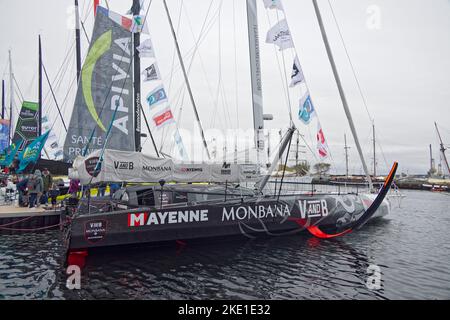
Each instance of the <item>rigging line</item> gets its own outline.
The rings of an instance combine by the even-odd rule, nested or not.
[[[61,111],[64,111],[66,104],[68,96],[72,89],[74,84],[75,84],[76,77],[73,77],[71,82],[67,91],[64,99],[61,105]],[[52,130],[55,124],[56,124],[57,118],[54,121],[53,119],[53,124],[52,124],[51,128]]]
[[[225,124],[225,127],[231,128],[231,124],[232,124],[229,107],[228,102],[226,98],[226,95],[225,84],[223,80],[222,63],[223,58],[222,49],[222,8],[223,2],[222,0],[220,7],[221,9],[218,21],[219,28],[219,64],[220,68],[219,77],[220,80],[218,84],[218,99],[221,98],[222,105],[222,109],[224,113],[224,120],[226,121],[227,119],[228,123],[229,124]]]
[[[172,83],[173,79],[175,65],[176,49],[174,48],[172,56],[171,70],[170,73],[169,80],[168,95],[171,96]],[[179,30],[181,22],[181,17],[183,5],[184,0],[180,1],[180,6],[178,15],[177,30],[176,28],[178,34]]]
[[[362,91],[362,89],[353,64],[351,59],[346,45],[343,36],[332,5],[330,1],[331,0],[327,0],[330,7],[333,18],[335,23],[342,43],[348,60],[355,80],[365,108],[370,120],[373,121],[373,118],[370,113],[368,107],[366,99]]]
[[[289,87],[288,83],[289,83],[286,70],[286,66],[285,59],[284,50],[281,51],[284,75],[286,86],[286,92],[288,100],[289,114],[291,125],[293,125],[292,107],[291,102]],[[274,10],[276,11],[277,20],[278,24],[280,21],[279,16],[279,12],[278,10]]]
[[[290,150],[292,142],[292,140],[293,134],[289,140],[289,143],[286,155],[286,159],[284,164],[283,171],[280,184],[279,189],[277,200],[278,203],[281,193],[281,191],[285,175],[286,168],[288,161]]]
[[[238,83],[238,79],[237,72],[238,68],[237,59],[237,49],[236,28],[236,13],[235,4],[236,0],[233,0],[233,33],[234,53],[234,58],[235,78],[235,98],[236,118],[236,127],[238,130],[239,126],[239,100]]]
[[[49,79],[44,63],[42,63],[42,65],[44,72],[45,75],[49,86],[54,100],[56,106],[58,111],[64,127],[67,134],[67,127],[66,125],[59,106],[55,95]]]
[[[22,101],[23,103],[24,99],[24,98],[19,85],[16,79],[15,75],[13,75],[13,79],[15,84],[15,89],[17,89],[19,94],[19,97]]]
[[[300,134],[300,136],[309,150],[313,156],[315,160],[315,161],[319,162],[320,161],[316,154],[316,151],[315,153],[307,142],[304,137],[304,135]],[[310,140],[313,141],[311,134],[311,131],[309,126],[307,127]]]
[[[33,84],[35,83],[37,74],[37,70],[35,70],[28,86],[26,89],[25,93],[27,94],[31,92],[32,90]]]
[[[310,92],[308,84],[306,78],[303,81],[304,84],[307,92],[310,94]],[[298,53],[294,42],[293,44],[293,49],[295,53],[295,54],[298,58]],[[278,55],[276,55],[278,64],[279,70],[281,73],[281,68],[279,64],[279,60]],[[267,11],[269,10],[266,10],[266,12],[269,23],[270,25],[270,18]],[[287,17],[285,12],[284,11],[284,16],[286,20],[286,24],[287,22]],[[308,131],[311,139],[311,134],[310,129],[308,126]],[[282,81],[283,85],[283,89],[285,85],[287,85],[284,81]],[[313,151],[313,155],[317,161],[317,157]],[[317,109],[315,112],[317,117],[318,117],[318,114]],[[310,97],[311,102],[314,104],[313,99]],[[276,53],[276,46],[274,49]],[[311,150],[310,147],[309,149]]]
[[[183,109],[184,100],[184,96],[186,91],[186,87],[182,84],[175,95],[176,99],[175,106],[175,110],[179,106],[177,119],[176,123],[177,129],[179,129],[178,125],[181,121],[181,117]],[[197,44],[202,35],[203,30],[209,15],[210,10],[213,2],[211,2],[209,7],[205,18],[199,35],[199,39],[196,39],[191,26],[191,33],[193,37]],[[192,50],[192,47],[184,57],[187,60],[190,54],[190,51],[193,51],[191,61],[188,68],[188,75],[189,75],[194,57],[197,48],[195,44]],[[172,63],[170,77],[170,87],[172,86],[172,82],[174,73],[175,65],[175,60],[174,62],[176,51],[175,47],[172,58]],[[181,16],[183,12],[183,0],[180,6],[178,17],[177,28],[177,34],[181,24]],[[167,137],[166,132],[166,128],[163,128],[163,132],[161,136],[161,149],[164,144]],[[189,23],[189,16],[185,13]],[[181,104],[179,103],[181,99]]]
[[[218,80],[217,87],[214,99],[214,111],[213,111],[210,123],[210,127],[214,127],[215,125],[215,120],[217,116],[217,111],[219,103],[220,87],[221,82],[222,78],[221,76],[222,70],[221,49],[221,8],[222,4],[221,2],[220,9],[220,13],[218,17],[217,23],[218,29],[218,38],[217,36],[218,42],[217,41],[218,47]]]
[[[192,68],[195,56],[201,43],[206,39],[206,36],[215,24],[215,18],[218,14],[219,10],[212,16],[210,21],[208,23],[208,19],[212,6],[213,2],[211,2],[201,28],[198,38],[195,37],[191,22],[188,15],[185,10],[184,10],[190,29],[192,35],[196,43],[183,57],[186,60],[191,59],[188,69],[187,73],[189,75]],[[206,73],[206,69],[201,58],[200,54],[199,54],[202,70],[204,74],[207,81],[208,91],[211,97],[213,101],[212,92]],[[178,92],[180,95],[177,99],[177,105],[181,98],[181,103],[183,103],[186,91],[186,87],[181,86]],[[180,120],[182,108],[183,109],[181,105],[180,110]]]
[[[62,62],[52,83],[52,87],[53,85],[57,90],[59,87],[59,86],[56,82],[60,82],[64,76],[67,69],[67,62],[73,51],[74,47],[74,42],[72,42],[72,44],[68,50]],[[47,100],[50,94],[50,90],[48,90],[43,100]],[[64,73],[63,74],[61,73],[64,69]]]
[[[281,67],[279,58],[276,46],[274,43],[272,46],[274,51],[277,62],[277,65],[281,82],[283,94],[287,108],[288,108],[288,112],[290,115],[290,109],[289,104],[290,106],[289,98],[287,94],[288,93],[288,89],[286,87],[286,82],[283,76],[282,68]],[[267,20],[269,25],[272,25],[270,17],[268,12],[266,9],[266,14]]]
[[[187,69],[187,73],[189,76],[197,53],[198,55],[205,78],[207,82],[208,91],[211,96],[213,102],[214,100],[210,83],[208,80],[207,73],[201,55],[198,51],[201,43],[205,40],[207,35],[215,24],[215,17],[218,15],[220,7],[222,4],[223,0],[222,0],[220,6],[213,15],[207,24],[207,21],[213,2],[211,2],[209,7],[204,21],[196,43],[188,52],[183,58],[187,60],[191,56],[191,60]],[[178,102],[180,98],[183,105],[187,87],[183,86],[180,92],[180,96]],[[190,28],[191,33],[194,39],[196,38],[193,31],[192,25],[186,11],[184,11]],[[165,142],[166,136],[161,137],[162,144]],[[180,121],[181,117],[182,105],[180,108],[180,117],[178,120]]]
[[[16,86],[14,89],[14,92],[16,96],[20,103],[20,105],[22,105],[24,100],[20,93],[20,92]]]
[[[55,88],[55,92],[59,91],[63,82],[64,78],[67,73],[68,69],[71,68],[70,70],[72,71],[72,68],[70,67],[65,67],[67,68],[64,68],[62,73],[60,74],[58,79],[56,79],[56,77],[51,86]],[[50,90],[48,90],[46,96],[44,100],[45,101],[51,97],[49,97],[50,93]],[[47,115],[50,111],[49,108],[48,110],[47,108]],[[64,64],[66,63],[64,62],[63,62]],[[56,81],[56,85],[55,83]]]
[[[82,21],[80,21],[82,27],[83,33],[85,36],[88,43],[89,46],[90,44],[90,39],[85,28],[84,22]]]

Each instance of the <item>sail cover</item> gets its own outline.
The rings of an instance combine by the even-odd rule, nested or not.
[[[81,155],[89,140],[88,154],[95,150],[101,149],[105,143],[106,133],[111,122],[115,111],[117,108],[110,135],[107,142],[107,147],[112,149],[135,151],[135,145],[132,76],[132,33],[126,27],[132,21],[123,16],[120,24],[112,19],[106,9],[99,7],[95,22],[90,48],[83,66],[74,107],[63,150],[65,160],[72,162],[76,156]]]
[[[136,183],[155,182],[159,182],[160,180],[180,182],[221,182],[238,183],[244,181],[257,181],[261,176],[260,172],[256,164],[212,163],[197,163],[177,162],[170,159],[155,158],[138,152],[127,152],[108,149],[104,151],[100,172],[94,172],[102,150],[98,150],[85,157],[79,157],[74,160],[71,178],[78,178],[82,184],[105,182],[132,182]]]
[[[15,144],[20,143],[18,151],[21,151],[39,136],[38,127],[38,111],[39,105],[36,103],[25,101],[23,101],[21,110],[17,122],[15,131],[12,142]]]

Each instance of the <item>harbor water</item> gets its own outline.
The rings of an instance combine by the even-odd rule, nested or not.
[[[82,270],[80,291],[66,289],[66,275],[62,264],[63,250],[59,230],[35,234],[0,235],[0,299],[293,299],[297,300],[310,299],[450,299],[450,210],[450,194],[421,191],[404,191],[405,196],[399,208],[397,199],[392,201],[392,214],[384,219],[372,222],[358,231],[335,240],[321,240],[305,234],[251,240],[209,241],[205,244],[174,245],[162,248],[152,248],[95,254],[88,257],[86,267]],[[369,280],[374,266],[380,271],[380,285],[374,288]]]

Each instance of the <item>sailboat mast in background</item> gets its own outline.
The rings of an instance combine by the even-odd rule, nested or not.
[[[450,169],[448,161],[445,154],[446,148],[445,148],[439,131],[437,125],[436,121],[435,124],[434,122],[435,126],[440,142],[440,149],[441,153],[444,163],[445,166],[447,170],[447,175],[449,175],[450,177]]]
[[[348,180],[349,174],[349,160],[348,149],[350,149],[351,148],[347,145],[347,141],[345,133],[344,135],[344,145],[345,155],[346,171],[346,177]]]
[[[12,67],[12,63],[11,50],[9,50],[9,63],[10,83],[10,91],[9,95],[10,101],[10,140],[10,145],[12,142],[14,132],[13,127],[13,114],[14,94],[13,95],[14,89],[13,82],[14,76]]]
[[[320,28],[322,36],[326,49],[327,53],[333,72],[338,88],[344,109],[357,149],[369,186],[370,190],[373,190],[373,185],[363,153],[352,117],[342,85],[337,69],[331,49],[328,40],[319,8],[317,0],[313,0],[313,4]]]
[[[37,136],[41,136],[42,134],[42,89],[43,91],[42,82],[42,52],[41,37],[39,34],[38,39],[38,56],[39,60],[38,65],[38,126],[37,130],[38,132]]]

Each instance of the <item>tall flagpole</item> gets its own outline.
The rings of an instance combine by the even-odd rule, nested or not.
[[[320,28],[322,36],[326,49],[327,53],[333,72],[338,88],[344,109],[357,149],[369,186],[370,190],[373,190],[373,185],[363,153],[352,117],[342,85],[337,69],[331,49],[328,40],[319,8],[317,2],[317,0],[313,0],[313,4]]]
[[[177,53],[180,63],[185,81],[189,95],[192,106],[193,106],[194,112],[203,142],[203,144],[207,154],[208,160],[212,159],[211,158],[208,148],[203,129],[199,116],[194,98],[186,70],[184,63],[179,46],[177,38],[168,7],[166,1],[167,0],[163,0],[163,2],[168,19],[174,40]]]

